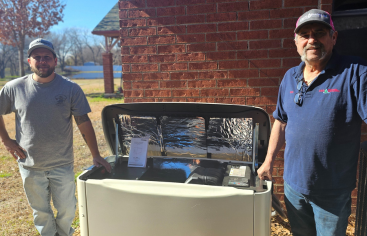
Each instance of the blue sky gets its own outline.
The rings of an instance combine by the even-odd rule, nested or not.
[[[64,28],[74,27],[79,28],[86,28],[92,31],[98,24],[103,18],[113,7],[119,0],[61,0],[62,3],[67,5],[64,10],[64,16],[63,21],[56,25],[50,28],[50,31],[58,31]]]

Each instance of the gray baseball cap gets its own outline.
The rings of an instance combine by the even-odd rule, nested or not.
[[[49,50],[55,55],[56,55],[55,51],[54,50],[53,44],[49,41],[41,38],[39,38],[33,41],[29,44],[29,48],[27,52],[29,57],[31,53],[34,49],[41,48],[45,48]]]
[[[309,23],[320,23],[325,25],[326,26],[327,26],[335,31],[334,25],[332,19],[331,20],[331,16],[328,12],[318,9],[311,9],[303,14],[298,20],[296,24],[296,29],[295,27],[294,33],[297,33],[300,28],[305,25]]]

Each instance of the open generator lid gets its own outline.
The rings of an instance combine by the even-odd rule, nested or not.
[[[214,103],[183,103],[129,103],[108,105],[102,111],[102,121],[105,138],[112,154],[116,156],[116,149],[119,155],[128,156],[132,138],[139,137],[149,137],[148,156],[186,157],[220,159],[238,161],[253,161],[253,155],[257,161],[264,162],[270,135],[271,125],[269,115],[261,108],[252,106]],[[118,136],[118,142],[115,141]]]

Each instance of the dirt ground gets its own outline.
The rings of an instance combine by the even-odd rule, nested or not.
[[[28,204],[27,200],[22,187],[22,183],[16,162],[9,153],[5,150],[4,146],[0,143],[0,236],[39,235],[33,225],[32,211]],[[107,105],[115,103],[122,103],[124,100],[108,99],[93,99],[99,97],[103,92],[103,80],[75,80],[82,88],[90,102],[92,111],[89,115],[94,127],[100,152],[102,156],[107,156],[109,153],[104,137],[102,127],[100,114],[102,109]],[[75,176],[77,176],[84,170],[82,169],[92,165],[92,160],[88,148],[84,142],[77,127],[74,122],[74,149],[75,163],[74,161]],[[283,220],[279,217],[272,217],[271,228],[272,232],[271,235],[278,235],[280,236],[291,235],[289,223]],[[14,138],[15,134],[14,114],[3,116],[9,135]],[[351,216],[346,236],[354,235],[354,224],[355,220]],[[76,230],[74,235],[80,235],[79,228],[78,212],[77,211],[73,226]],[[120,83],[120,80],[115,79],[115,84],[117,87]],[[2,84],[0,85],[1,90]]]

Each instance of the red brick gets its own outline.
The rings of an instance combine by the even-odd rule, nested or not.
[[[188,66],[187,67],[187,63],[169,63],[165,64],[161,64],[160,67],[161,71],[174,71],[183,70],[187,70]]]
[[[257,39],[267,39],[268,37],[268,31],[266,30],[261,30],[259,31],[250,31],[238,32],[237,35],[237,39],[240,40]]]
[[[244,50],[248,49],[248,42],[246,41],[234,41],[236,42],[231,42],[217,43],[218,51],[225,51],[230,50],[235,51],[240,50]]]
[[[129,47],[123,47],[122,45],[121,50],[121,54],[130,54],[130,50]]]
[[[217,27],[216,24],[200,24],[196,25],[188,25],[187,28],[187,33],[198,33],[211,32],[215,32],[217,31]]]
[[[159,99],[160,101],[158,102],[186,102],[186,98],[161,98],[163,99]]]
[[[247,100],[247,105],[252,105],[256,106],[261,105],[275,105],[277,102],[277,97],[248,97]]]
[[[185,10],[184,6],[181,6],[179,7],[157,8],[157,16],[172,16],[183,15],[185,14]]]
[[[262,78],[259,78],[255,79],[249,79],[248,81],[248,85],[251,87],[255,87],[272,86],[279,86],[279,79],[277,78],[264,79]],[[272,112],[275,110],[271,111]]]
[[[171,90],[145,90],[145,97],[171,97]]]
[[[185,46],[183,45],[166,45],[168,46],[164,45],[165,46],[161,45],[163,46],[158,46],[158,52],[159,54],[170,53],[176,53],[185,52]]]
[[[131,82],[124,81],[123,84],[124,91],[125,90],[132,89]]]
[[[144,97],[144,90],[125,90],[124,88],[124,96],[127,97]]]
[[[120,27],[138,27],[145,26],[146,24],[146,20],[144,19],[135,19],[131,20],[120,20]]]
[[[143,63],[148,61],[147,58],[147,56],[121,56],[121,59],[122,63]]]
[[[270,14],[269,10],[263,10],[261,11],[257,11],[239,12],[238,15],[238,20],[255,20],[264,19],[268,19],[270,18]]]
[[[284,172],[284,168],[279,168],[278,170],[278,174],[279,176],[283,176]]]
[[[133,65],[132,64],[131,69],[133,72],[140,71],[138,72],[143,71],[158,71],[158,65],[156,64],[141,64],[139,65]]]
[[[153,63],[166,62],[174,62],[175,60],[175,55],[152,55],[148,56],[148,58],[149,62]]]
[[[283,48],[291,48],[295,49],[296,47],[295,48],[295,43],[294,38],[290,39],[283,39]]]
[[[150,82],[152,81],[147,82],[143,81],[145,82],[135,82],[131,83],[133,84],[133,89],[157,89],[159,84],[158,82]]]
[[[159,99],[155,99],[152,98],[148,99],[133,99],[132,102],[136,103],[151,102],[159,102]]]
[[[236,21],[237,19],[236,13],[234,12],[231,12],[227,13],[221,13],[207,14],[207,22],[217,22],[232,21]]]
[[[202,43],[198,44],[188,44],[187,47],[187,52],[200,52],[211,51],[215,51],[216,49],[216,44],[214,43]]]
[[[155,54],[156,52],[156,47],[154,46],[139,46],[135,47],[130,47],[130,53],[133,54]]]
[[[219,69],[237,69],[248,68],[249,64],[247,60],[238,60],[234,61],[220,61],[219,64]]]
[[[160,88],[186,88],[187,86],[187,82],[183,81],[161,81],[160,84]]]
[[[333,4],[333,0],[321,0],[320,3],[323,4]]]
[[[132,36],[141,36],[156,35],[156,28],[135,28],[133,29],[129,29],[129,35]]]
[[[251,10],[266,9],[274,9],[281,8],[282,6],[282,0],[257,0],[253,1],[250,1],[250,5],[249,9]]]
[[[187,98],[187,102],[194,102],[209,103],[213,103],[215,102],[215,98]]]
[[[201,92],[201,96],[204,97],[213,97],[224,96],[228,96],[229,94],[229,90],[227,89],[202,89]]]
[[[268,56],[268,50],[252,50],[248,51],[238,51],[237,54],[237,59],[252,59],[267,58]]]
[[[148,44],[171,44],[175,42],[175,36],[153,36],[148,38]]]
[[[332,5],[330,4],[321,4],[321,5],[320,9],[330,13],[332,13],[333,9]]]
[[[233,96],[259,96],[260,94],[260,89],[258,88],[243,88],[239,89],[230,89],[230,95]]]
[[[203,53],[188,53],[186,54],[177,54],[177,61],[204,61],[205,59],[205,54]]]
[[[367,133],[367,124],[363,123],[362,124],[361,128],[362,126],[361,131],[363,133]]]
[[[205,35],[203,34],[191,34],[189,35],[176,35],[177,43],[188,43],[205,42]]]
[[[213,41],[231,41],[236,40],[236,33],[234,32],[230,32],[226,33],[208,33],[206,37],[206,39],[208,42]]]
[[[198,73],[196,72],[176,72],[174,73],[175,72],[171,73],[171,80],[177,80],[181,79],[182,81],[182,79],[187,80],[193,80],[198,78]]]
[[[218,31],[235,31],[248,30],[249,26],[248,22],[232,22],[230,23],[218,23]]]
[[[143,74],[143,79],[144,81],[148,81],[152,80],[157,81],[168,80],[170,79],[169,74],[170,73],[145,73],[147,74]]]
[[[261,88],[261,96],[278,96],[278,92],[279,88],[278,87],[274,87],[272,88]]]
[[[315,6],[315,8],[317,8],[318,2],[318,0],[284,0],[284,7],[291,7],[308,6]]]
[[[200,23],[204,23],[205,21],[205,15],[192,15],[188,16],[177,16],[176,19],[176,23],[179,24],[185,24]]]
[[[147,21],[147,26],[157,26],[162,25],[166,26],[167,25],[171,25],[175,24],[175,17],[159,17],[157,18],[148,18]]]
[[[123,73],[128,72],[130,72],[130,65],[124,65],[123,63],[122,67],[122,71]]]
[[[281,59],[267,59],[265,60],[251,60],[250,63],[250,68],[276,68],[281,67]]]
[[[207,0],[207,3],[216,3],[231,2],[236,2],[236,0]]]
[[[288,69],[289,68],[280,68],[276,69],[261,69],[260,72],[260,77],[283,77],[285,73]]]
[[[269,33],[269,38],[294,38],[294,29],[280,29],[276,30],[270,30]]]
[[[119,19],[124,19],[128,18],[127,10],[119,10]]]
[[[129,36],[128,33],[129,32],[128,28],[120,28],[119,32],[120,30],[120,37],[128,37]]]
[[[243,105],[246,104],[246,98],[244,97],[233,97],[229,98],[216,98],[216,102],[218,103],[235,104],[239,104]]]
[[[225,52],[207,52],[206,55],[207,56],[206,59],[209,60],[225,60],[236,59],[236,52],[232,51],[229,51]]]
[[[358,193],[358,191],[356,187],[352,192],[351,195],[353,197],[357,197]]]
[[[172,91],[172,95],[175,97],[198,97],[199,95],[199,90],[187,89],[183,90],[174,90]]]
[[[284,19],[284,28],[290,28],[295,29],[296,21],[297,23],[298,18],[287,18],[289,19]]]
[[[206,88],[215,87],[216,85],[216,81],[214,80],[198,80],[200,81],[194,80],[196,81],[189,81],[188,83],[188,87],[191,88]]]
[[[274,49],[269,51],[269,57],[271,58],[275,58],[279,57],[280,58],[291,57],[295,57],[299,56],[299,55],[295,48],[291,49]]]
[[[217,69],[217,63],[215,62],[202,62],[198,63],[189,63],[189,70],[204,70],[213,69]]]
[[[168,26],[164,27],[158,27],[158,33],[159,35],[168,34],[181,34],[186,33],[186,26]]]
[[[249,49],[253,49],[251,50],[257,49],[261,49],[276,48],[280,48],[281,46],[281,40],[258,40],[254,41],[250,41],[249,44]]]
[[[142,74],[138,73],[130,74],[132,73],[124,73],[123,76],[123,80],[126,81],[138,81],[142,80]]]
[[[195,5],[199,4],[203,4],[207,1],[203,0],[177,0],[176,3],[176,5],[190,5],[195,4]]]
[[[145,0],[132,0],[130,1],[120,1],[119,4],[119,8],[122,9],[126,9],[141,8],[145,7]]]
[[[199,14],[206,13],[204,14],[216,12],[216,4],[206,4],[204,5],[197,5],[187,6],[187,15],[195,14]]]
[[[202,79],[213,79],[228,78],[228,72],[226,71],[207,71],[203,72],[199,72],[199,78]]]
[[[139,45],[147,45],[147,39],[144,37],[137,37],[133,38],[121,38],[121,44],[122,46]]]
[[[247,1],[243,1],[243,2],[224,3],[219,3],[218,6],[218,12],[226,12],[235,11],[233,12],[242,11],[247,11],[248,9],[248,3]]]
[[[282,20],[261,20],[257,21],[251,21],[250,24],[250,28],[251,30],[256,29],[268,29],[281,28],[282,26]]]
[[[175,4],[175,0],[146,0],[147,4],[147,7],[161,7],[174,6]]]
[[[224,80],[218,80],[218,87],[222,88],[227,87],[246,87],[247,83],[247,80],[245,79],[226,79]]]
[[[299,65],[301,61],[300,58],[287,58],[283,59],[283,67],[287,67],[288,68],[292,67],[297,66]]]
[[[244,70],[232,70],[228,72],[229,74],[229,78],[248,78],[259,77],[259,73],[258,70],[251,70],[248,69]]]
[[[301,8],[290,8],[286,9],[281,9],[271,10],[270,13],[270,17],[273,18],[283,18],[296,17],[300,17],[303,13],[303,9]]]
[[[128,14],[129,18],[141,18],[152,17],[156,17],[156,13],[155,9],[145,9],[143,10],[130,10]]]
[[[124,98],[125,96],[124,101],[124,103],[131,103],[135,100],[128,98],[125,94]]]
[[[269,105],[270,106],[266,106],[265,109],[268,114],[271,114],[275,111],[276,107],[277,106],[273,106]]]

